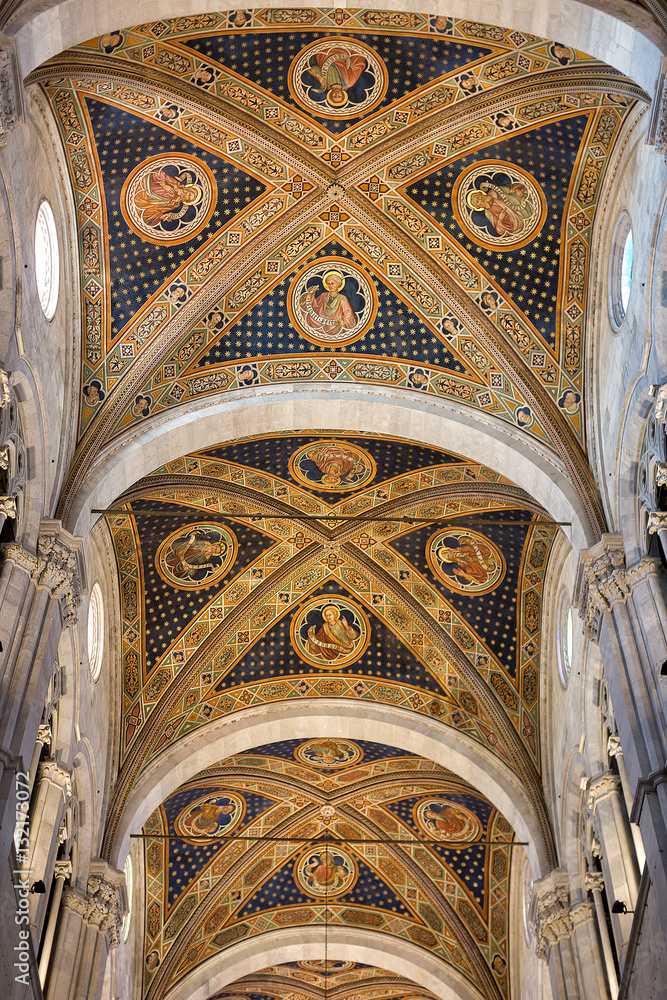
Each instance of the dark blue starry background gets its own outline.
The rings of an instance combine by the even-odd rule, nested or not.
[[[111,338],[115,337],[156,290],[216,232],[267,189],[265,185],[215,155],[156,124],[105,103],[87,98],[86,103],[93,129],[103,180],[108,222],[111,299]],[[120,195],[125,180],[135,167],[147,159],[160,153],[171,154],[187,153],[206,163],[216,178],[218,193],[217,205],[208,223],[200,233],[182,243],[159,246],[143,240],[127,224],[120,208]]]
[[[372,326],[362,337],[348,345],[317,345],[305,339],[291,323],[287,307],[287,295],[295,274],[287,277],[270,291],[247,313],[220,337],[197,364],[197,369],[238,359],[270,357],[275,354],[292,354],[337,353],[364,354],[418,363],[428,362],[458,374],[467,374],[475,380],[477,373],[468,369],[390,288],[366,271],[378,291],[378,311]],[[333,241],[308,258],[308,264],[326,256],[347,257],[361,266],[347,249]]]
[[[160,517],[141,516],[136,519],[142,556],[145,599],[145,667],[147,675],[179,634],[228,582],[271,546],[276,544],[274,540],[243,524],[231,521],[227,518],[219,520],[236,536],[238,544],[236,560],[231,564],[225,576],[211,586],[197,590],[180,590],[169,585],[157,572],[155,559],[158,548],[164,539],[178,527],[205,520],[216,520],[216,515],[159,500],[140,500],[133,504],[134,510],[156,510],[166,515],[173,508],[174,517]]]
[[[250,898],[235,916],[236,919],[243,919],[259,912],[279,907],[298,905],[324,903],[324,898],[308,895],[302,891],[295,878],[295,868],[301,856],[296,860],[291,860],[276,871]],[[389,911],[409,918],[413,915],[389,885],[348,847],[349,853],[353,855],[358,867],[358,877],[349,892],[331,899],[338,905],[343,904],[348,905],[355,904]],[[314,841],[311,849],[314,854],[318,847],[318,842]],[[334,845],[331,849],[335,856],[336,850]]]
[[[295,750],[308,741],[301,739],[297,739],[256,747],[244,754],[252,757],[263,756],[270,756],[308,767],[328,775],[333,774],[380,760],[402,758],[419,759],[400,749],[368,741],[354,740],[354,744],[362,749],[363,757],[351,765],[345,765],[339,768],[326,767],[319,767],[310,763],[306,765],[295,756]]]
[[[551,347],[555,346],[559,275],[560,236],[563,212],[572,173],[590,115],[577,115],[505,139],[476,152],[459,158],[406,188],[408,195],[464,246],[525,315]],[[542,189],[547,201],[547,215],[542,228],[533,241],[520,249],[495,251],[479,247],[459,226],[452,209],[452,187],[464,169],[474,163],[481,163],[486,159],[498,159],[521,167],[534,177]]]
[[[168,906],[171,907],[188,885],[219,851],[225,842],[222,838],[213,838],[210,844],[190,844],[176,838],[168,841]],[[203,796],[224,796],[228,792],[223,788],[213,787],[209,784],[201,787],[189,787],[173,794],[164,801],[163,807],[167,823],[167,832],[173,835],[175,831],[175,821],[179,813],[188,805]],[[232,793],[246,800],[245,813],[240,823],[233,828],[234,833],[239,834],[276,803],[276,800],[247,791],[240,792],[235,788]]]
[[[377,680],[392,680],[442,696],[442,688],[426,668],[382,621],[365,607],[371,630],[370,642],[366,650],[355,662],[339,669],[323,666],[320,671],[326,675],[348,675]],[[319,668],[301,660],[291,643],[290,624],[296,609],[279,620],[246,653],[243,658],[214,688],[217,693],[236,686],[280,677],[316,674]],[[331,581],[313,592],[309,597],[335,595],[354,600],[337,581]]]
[[[469,42],[462,42],[444,37],[407,37],[394,34],[376,34],[339,32],[254,32],[198,38],[185,42],[189,47],[260,86],[303,112],[304,108],[293,98],[288,85],[288,72],[292,62],[305,47],[316,41],[343,36],[366,44],[385,62],[389,81],[385,98],[373,108],[374,112],[422,86],[490,54],[494,50]],[[338,134],[361,121],[364,116],[345,119],[331,119],[311,113],[319,124]]]
[[[428,525],[414,530],[387,543],[423,574],[469,624],[497,657],[511,676],[516,679],[516,642],[517,636],[516,597],[520,579],[521,564],[526,537],[533,516],[529,511],[504,509],[500,511],[475,512],[475,524],[467,518],[456,519],[452,524],[458,528],[460,522],[462,533],[469,524],[470,529],[490,539],[502,552],[506,565],[505,575],[495,589],[481,595],[463,594],[449,588],[432,573],[426,557],[426,548],[429,538],[444,526]],[[483,522],[501,519],[517,522],[516,528],[512,525],[485,526]]]
[[[363,489],[378,487],[387,480],[408,472],[415,472],[435,466],[454,464],[460,464],[463,460],[446,452],[406,442],[370,437],[345,435],[344,439],[337,435],[330,435],[331,439],[358,446],[368,452],[376,462],[377,470],[375,478],[363,485]],[[204,452],[200,454],[217,460],[237,463],[278,477],[304,489],[303,484],[295,481],[289,472],[289,460],[296,450],[309,443],[329,439],[329,435],[322,433],[311,435],[298,434],[246,440]],[[313,492],[320,498],[332,504],[340,503],[349,494],[316,489],[313,483]]]
[[[484,908],[485,895],[487,847],[472,844],[461,850],[448,849],[445,845],[436,842],[428,844],[431,848],[459,878],[481,908]],[[494,808],[488,803],[475,795],[447,793],[443,798],[459,803],[466,807],[478,817],[483,827],[482,839],[488,839],[488,822]],[[384,804],[387,809],[395,814],[413,830],[417,836],[425,836],[414,820],[413,813],[414,806],[423,799],[423,794],[397,801]]]

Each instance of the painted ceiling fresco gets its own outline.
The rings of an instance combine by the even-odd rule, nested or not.
[[[398,393],[433,395],[480,409],[540,440],[562,458],[598,532],[604,519],[586,460],[583,417],[584,316],[590,233],[607,160],[629,109],[647,96],[619,72],[567,47],[526,33],[447,17],[393,12],[272,8],[160,20],[109,33],[56,57],[33,74],[52,107],[69,163],[79,222],[84,338],[80,405],[79,444],[59,513],[66,516],[89,465],[106,442],[154,415],[217,394],[266,384],[329,382],[392,386]]]
[[[364,979],[375,979],[376,971],[344,961],[324,963],[325,923],[384,932],[418,945],[452,964],[488,998],[508,997],[508,883],[513,835],[510,825],[481,795],[454,774],[428,760],[379,743],[313,737],[256,747],[201,772],[170,795],[145,824],[146,906],[144,966],[144,996],[155,999],[198,964],[239,941],[276,929],[306,925],[322,928],[322,959],[277,967],[217,995],[226,996],[278,997],[294,991],[319,999],[327,976],[327,995],[344,997]],[[381,973],[382,992],[374,995],[392,998],[424,995],[404,980]]]
[[[324,959],[313,959],[272,966],[239,980],[214,995],[210,1000],[266,1000],[345,1000],[352,998],[386,1000],[435,1000],[434,995],[411,981],[380,968],[328,957]]]
[[[492,470],[446,452],[387,437],[307,432],[242,440],[185,457],[157,470],[121,497],[108,516],[120,577],[123,629],[124,706],[120,772],[108,820],[105,849],[110,851],[123,806],[142,768],[192,733],[240,710],[286,700],[337,698],[380,703],[425,715],[470,737],[513,769],[528,788],[543,828],[547,852],[554,853],[539,778],[538,688],[542,590],[550,548],[558,529],[528,495]]]
[[[156,416],[262,386],[364,385],[407,399],[447,400],[505,425],[554,452],[567,471],[596,535],[606,529],[588,462],[583,417],[586,295],[591,232],[610,155],[634,106],[648,99],[629,79],[582,53],[533,35],[449,17],[383,11],[270,8],[155,21],[108,33],[55,57],[30,77],[52,109],[69,167],[78,222],[83,340],[77,449],[58,512],[66,520],[91,465],[107,443]],[[382,704],[456,731],[512,769],[531,801],[550,865],[557,858],[540,779],[539,685],[543,587],[551,546],[559,529],[529,496],[492,467],[418,443],[336,429],[243,439],[180,457],[134,485],[107,514],[121,584],[123,694],[120,770],[109,808],[102,855],[110,859],[124,808],[145,767],[235,713],[292,700],[307,710],[320,698]],[[508,888],[513,831],[487,800],[453,774],[391,746],[316,738],[256,748],[200,773],[168,797],[147,823],[144,997],[156,1000],[200,962],[245,938],[292,926],[335,924],[395,935],[452,964],[487,998],[508,998]],[[321,997],[323,971],[294,962],[233,986],[234,997]],[[344,997],[366,977],[394,1000],[426,994],[342,961],[324,993]]]

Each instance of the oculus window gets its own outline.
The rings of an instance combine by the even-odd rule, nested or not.
[[[42,310],[47,320],[51,320],[55,314],[58,299],[59,283],[59,262],[58,241],[54,216],[50,204],[46,201],[42,201],[38,210],[35,228],[34,250],[36,279],[39,298]]]

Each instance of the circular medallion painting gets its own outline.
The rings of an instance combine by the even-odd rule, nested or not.
[[[121,209],[128,224],[142,239],[161,244],[182,242],[199,232],[208,222],[217,201],[217,187],[214,176],[207,165],[194,157],[181,154],[174,156],[163,154],[146,160],[133,170],[125,181],[121,194]]]
[[[290,91],[301,106],[321,117],[340,119],[350,119],[366,113],[376,105],[384,95],[387,88],[387,73],[383,62],[372,49],[360,42],[347,38],[324,38],[304,47],[292,64],[288,76]]]
[[[356,661],[366,649],[370,638],[370,625],[363,611],[351,601],[336,595],[315,597],[298,609],[292,621],[291,630],[291,641],[299,656],[308,663],[321,668],[337,669]]]
[[[364,756],[361,748],[355,744],[346,740],[339,740],[328,738],[310,740],[300,746],[294,751],[296,760],[317,768],[340,768],[355,764]]]
[[[326,846],[319,849],[311,848],[296,861],[294,869],[295,882],[306,894],[320,898],[324,897],[339,896],[350,890],[356,881],[357,875],[356,866],[350,854],[342,848]]]
[[[156,555],[156,564],[158,572],[163,579],[172,586],[181,589],[194,590],[214,585],[223,577],[235,558],[237,546],[235,535],[221,524],[201,522],[184,526],[171,533],[161,544]]]
[[[528,172],[509,163],[493,160],[474,164],[464,170],[455,183],[452,194],[452,201],[454,213],[461,228],[478,245],[495,250],[512,249],[523,246],[533,239],[544,223],[547,211],[546,199],[540,186]]]
[[[177,833],[189,837],[205,837],[216,838],[227,834],[235,827],[244,814],[245,808],[245,801],[239,796],[229,793],[223,795],[203,796],[186,806],[176,818],[175,827]]]
[[[445,842],[462,843],[472,842],[478,839],[482,832],[482,824],[476,815],[465,807],[455,802],[444,799],[431,798],[418,803],[414,809],[415,820],[420,828],[429,838]]]
[[[356,340],[366,332],[374,320],[377,310],[377,294],[373,283],[364,272],[347,261],[333,257],[320,259],[300,272],[293,281],[288,294],[288,311],[293,325],[308,340],[320,345],[343,345]]]
[[[505,567],[503,556],[494,543],[476,532],[454,528],[448,528],[435,533],[428,542],[426,548],[427,559],[434,574],[451,589],[461,593],[476,594],[486,593],[498,585],[504,575]]]
[[[305,486],[335,492],[344,492],[358,489],[364,486],[373,479],[376,473],[376,465],[371,456],[364,450],[356,446],[334,440],[324,440],[304,445],[294,452],[289,461],[289,471],[295,480]]]

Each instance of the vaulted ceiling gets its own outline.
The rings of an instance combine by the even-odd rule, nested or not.
[[[498,422],[558,456],[587,514],[593,535],[604,529],[604,516],[588,462],[584,418],[587,286],[592,227],[608,161],[628,113],[647,96],[617,71],[563,45],[519,31],[418,13],[272,8],[160,20],[109,33],[57,56],[31,76],[51,105],[69,165],[79,236],[83,336],[77,447],[58,513],[66,518],[100,450],[154,419],[267,386],[388,388],[404,401],[449,400],[486,422]],[[322,699],[389,706],[457,732],[513,772],[528,796],[548,863],[557,861],[540,775],[540,649],[544,576],[558,527],[529,495],[494,468],[419,443],[337,426],[326,432],[302,431],[226,441],[168,462],[121,495],[108,515],[121,593],[123,698],[120,769],[108,812],[103,854],[111,858],[124,809],[143,771],[174,748],[235,713],[289,700],[307,707]],[[202,962],[245,938],[290,926],[336,924],[402,937],[454,966],[487,998],[508,997],[508,888],[513,830],[487,799],[455,775],[394,745],[320,739],[317,732],[223,760],[170,793],[145,825],[144,994],[153,1000]],[[345,997],[350,982],[360,998],[370,976],[388,999],[426,994],[337,956],[332,982],[300,963],[267,970],[219,995]]]
[[[307,925],[322,927],[323,952],[319,967],[326,961],[324,926],[346,926],[383,932],[416,944],[453,965],[487,997],[508,997],[508,900],[512,834],[510,824],[481,795],[455,775],[425,759],[373,742],[312,738],[262,746],[230,758],[192,778],[166,799],[146,823],[144,844],[147,881],[144,975],[146,997],[157,997],[198,964],[242,940],[276,929]],[[227,993],[271,991],[237,985]],[[291,974],[316,985],[318,976]],[[319,963],[294,963],[303,971]],[[326,991],[332,997],[339,982],[333,982]],[[365,977],[358,972],[346,982]]]
[[[159,413],[220,393],[269,384],[329,382],[390,386],[409,393],[455,400],[519,427],[554,450],[564,462],[597,528],[602,516],[587,464],[582,405],[585,295],[591,227],[607,159],[629,108],[647,96],[619,72],[565,46],[514,30],[418,13],[271,8],[159,20],[108,34],[57,56],[33,74],[52,105],[70,165],[79,226],[84,334],[78,450],[60,506],[65,516],[94,457],[109,440]]]

